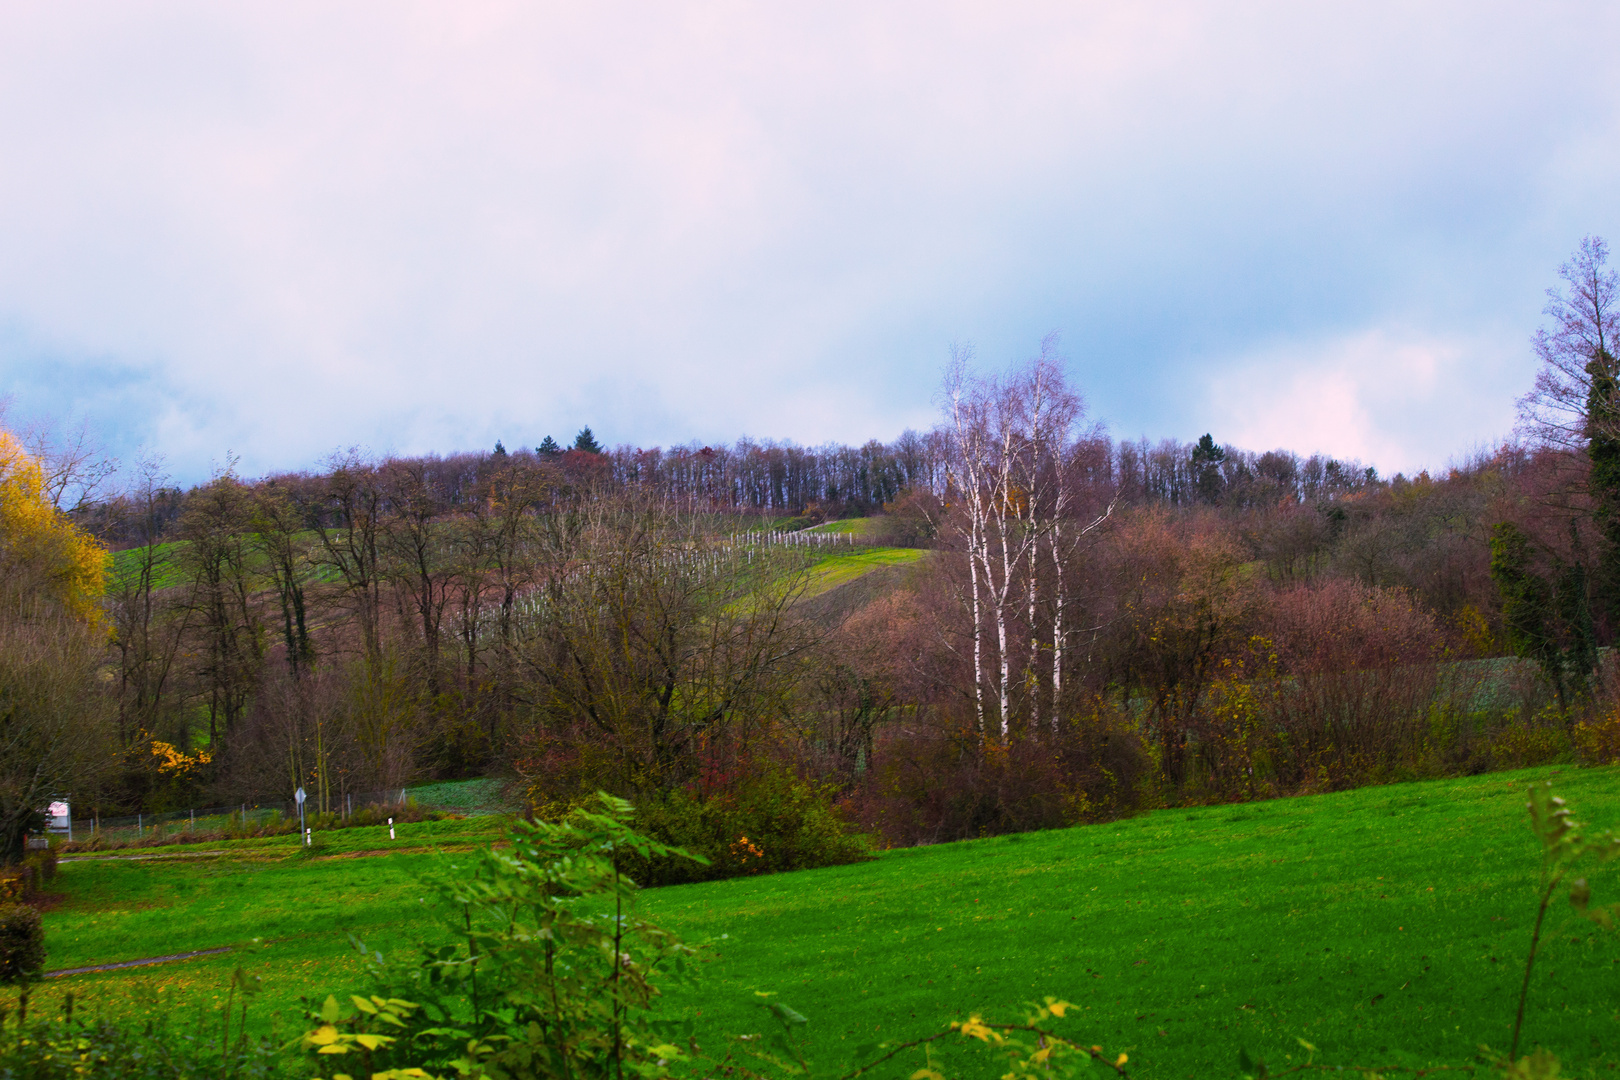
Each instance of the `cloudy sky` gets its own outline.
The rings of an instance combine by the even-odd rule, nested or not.
[[[87,417],[121,456],[160,451],[181,479],[199,479],[232,452],[246,473],[310,465],[340,445],[403,452],[528,444],[590,424],[604,441],[650,445],[741,436],[858,441],[932,423],[931,396],[952,343],[971,345],[987,367],[1028,357],[1054,329],[1096,416],[1117,436],[1196,438],[1360,457],[1387,472],[1436,465],[1505,436],[1535,367],[1528,342],[1557,267],[1587,232],[1620,237],[1620,8],[1597,4],[1388,3],[640,4],[278,3],[8,3],[0,8],[0,377],[15,414]]]

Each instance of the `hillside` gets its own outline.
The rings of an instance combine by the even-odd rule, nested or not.
[[[646,911],[690,939],[717,943],[697,988],[671,990],[668,1008],[700,1012],[705,1031],[758,1030],[753,991],[770,990],[810,1017],[813,1052],[833,1061],[857,1042],[926,1030],[974,1010],[1014,1017],[1023,1003],[1053,993],[1080,1006],[1066,1030],[1129,1052],[1137,1077],[1229,1075],[1240,1046],[1279,1062],[1305,1037],[1331,1062],[1465,1061],[1480,1042],[1504,1046],[1532,917],[1536,849],[1522,810],[1525,785],[1550,775],[1586,821],[1620,823],[1620,768],[1530,771],[1195,810],[1162,810],[1119,822],[894,851],[861,865],[656,890],[645,895]],[[407,826],[395,848],[362,828],[332,834],[311,858],[286,841],[221,847],[207,858],[66,863],[58,880],[66,899],[46,916],[52,969],[236,944],[239,951],[172,965],[71,978],[41,991],[48,1003],[63,989],[114,1013],[131,1009],[130,990],[150,984],[184,1012],[221,1000],[228,971],[239,962],[266,983],[254,1023],[290,1030],[299,999],[357,986],[347,934],[393,949],[434,933],[431,893],[420,878],[455,865],[454,849],[487,838],[492,819]],[[1582,1069],[1620,1065],[1620,1042],[1612,1037],[1613,981],[1620,940],[1562,922],[1555,925],[1535,982],[1526,1035]],[[1613,871],[1593,881],[1598,901],[1616,898]]]

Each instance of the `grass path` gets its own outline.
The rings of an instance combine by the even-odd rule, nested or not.
[[[1522,813],[1525,785],[1550,773],[1585,821],[1620,826],[1620,770],[1540,770],[1226,807],[1160,811],[1118,823],[892,852],[865,865],[656,890],[644,898],[648,911],[689,938],[718,941],[699,990],[671,993],[669,1008],[701,1010],[704,1022],[725,1031],[759,1030],[751,993],[770,989],[811,1018],[812,1051],[830,1062],[861,1041],[924,1031],[974,1010],[1011,1017],[1023,1002],[1054,993],[1079,1005],[1068,1031],[1131,1054],[1134,1076],[1230,1076],[1240,1046],[1282,1064],[1304,1036],[1335,1062],[1466,1061],[1478,1043],[1505,1044],[1531,918],[1535,847]],[[322,996],[355,985],[346,934],[386,947],[407,945],[436,926],[419,876],[456,857],[411,851],[384,858],[308,858],[260,850],[255,857],[67,865],[60,875],[71,899],[46,916],[53,969],[262,940],[236,953],[152,969],[75,976],[60,983],[109,1010],[123,1010],[134,986],[193,1011],[222,999],[225,974],[239,961],[266,981],[259,1023],[280,1009],[282,1031],[292,1030],[298,995]],[[1566,921],[1550,938],[1536,981],[1525,1038],[1557,1048],[1575,1076],[1620,1066],[1620,939]],[[1620,868],[1594,875],[1596,901],[1620,899]],[[356,836],[350,851],[379,846]]]

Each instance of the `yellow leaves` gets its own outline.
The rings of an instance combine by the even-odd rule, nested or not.
[[[909,1078],[909,1080],[945,1080],[944,1075],[938,1071],[931,1068],[922,1068],[915,1071]]]
[[[985,1043],[999,1045],[1005,1041],[1001,1035],[986,1025],[979,1015],[970,1015],[968,1021],[952,1022],[952,1028],[960,1031],[964,1036],[976,1038]]]
[[[1058,1018],[1063,1018],[1067,1010],[1074,1007],[1071,1003],[1048,996],[1045,1000],[1045,1007],[1042,1012]]]
[[[0,568],[8,579],[28,582],[33,589],[46,593],[76,616],[94,624],[99,618],[98,602],[105,589],[106,548],[57,513],[45,489],[43,464],[8,433],[0,430]]]
[[[154,739],[151,744],[152,755],[158,760],[157,768],[159,773],[181,777],[210,762],[212,757],[206,750],[200,750],[192,755],[187,755],[170,744]]]

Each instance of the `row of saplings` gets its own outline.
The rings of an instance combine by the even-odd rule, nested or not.
[[[700,1049],[692,1021],[665,1019],[653,1010],[654,975],[681,981],[695,979],[698,950],[638,914],[638,886],[626,869],[674,860],[701,865],[707,860],[643,835],[631,827],[631,804],[604,794],[555,823],[516,821],[504,845],[488,847],[436,883],[447,914],[445,943],[411,956],[385,956],[356,942],[372,984],[368,993],[309,1007],[307,1032],[285,1046],[246,1036],[247,1008],[258,981],[235,971],[217,1026],[174,1031],[159,1016],[134,1029],[75,1015],[69,994],[58,1016],[28,1017],[28,992],[42,973],[46,947],[37,909],[17,902],[0,905],[0,981],[18,987],[17,1008],[0,1014],[0,1080],[268,1078],[284,1076],[520,1080],[655,1080],[676,1076],[757,1080],[826,1074],[850,1080],[886,1065],[915,1080],[984,1074],[991,1056],[995,1075],[1030,1080],[1073,1077],[1092,1067],[1126,1077],[1128,1056],[1054,1030],[1073,1007],[1050,997],[1019,1023],[993,1023],[975,1015],[914,1039],[856,1047],[852,1060],[829,1069],[805,1059],[805,1017],[771,996],[760,996],[769,1035],[734,1035],[713,1052]],[[1591,906],[1586,879],[1573,876],[1584,862],[1620,858],[1620,836],[1587,832],[1545,784],[1532,789],[1529,811],[1543,849],[1538,924],[1555,897],[1565,892],[1576,909],[1607,928],[1620,908]],[[1544,1050],[1518,1058],[1518,1022],[1507,1056],[1487,1055],[1481,1064],[1503,1078],[1554,1080],[1559,1062]],[[1309,1062],[1272,1073],[1244,1054],[1238,1072],[1249,1079],[1330,1067]],[[1369,1078],[1422,1068],[1344,1066]],[[1524,981],[1536,959],[1532,941]]]

